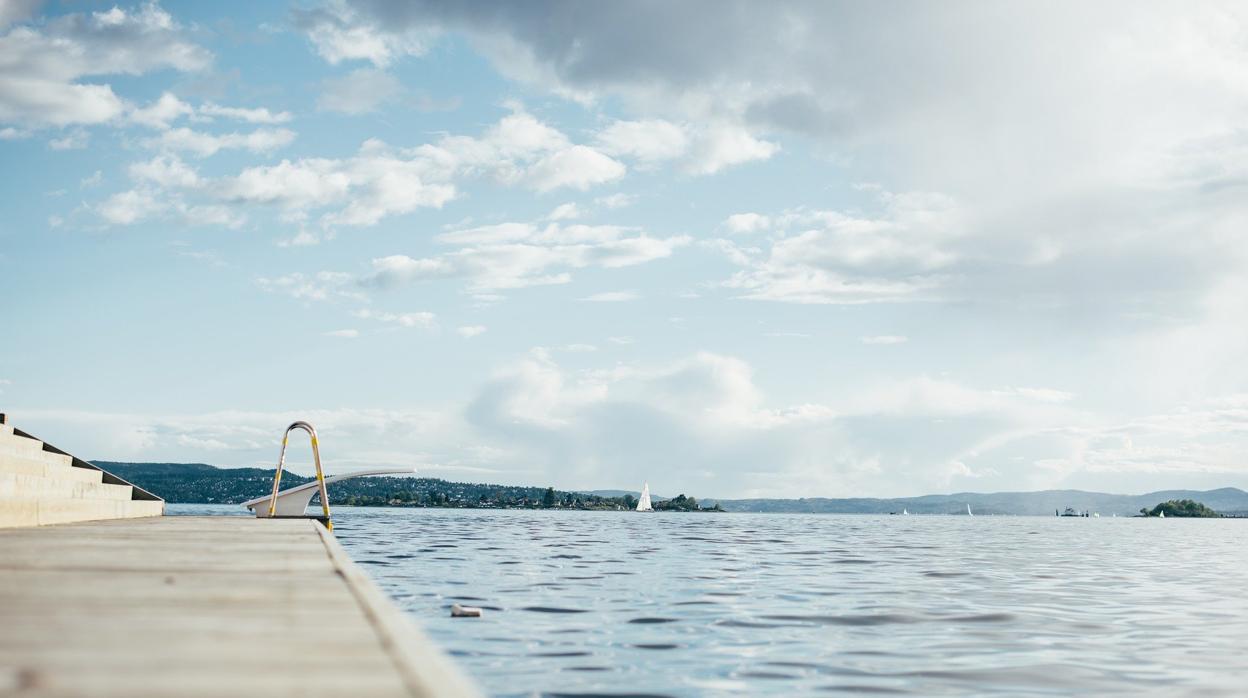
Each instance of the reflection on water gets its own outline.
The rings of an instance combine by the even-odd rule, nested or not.
[[[335,510],[336,534],[355,560],[490,692],[498,696],[776,694],[1033,695],[1092,694],[1247,695],[1248,671],[1248,521],[728,514],[719,515],[343,508]],[[448,608],[456,602],[486,608],[483,618],[451,619]]]

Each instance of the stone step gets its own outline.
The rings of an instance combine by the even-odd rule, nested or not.
[[[0,473],[0,497],[31,499],[56,498],[72,498],[118,500],[130,501],[133,490],[132,486],[76,481],[44,476]]]
[[[0,441],[0,461],[14,459],[30,462],[36,462],[54,466],[70,467],[73,459],[69,456],[40,450],[32,450],[24,446],[12,446]]]
[[[67,497],[63,498],[51,497],[34,501],[0,495],[0,528],[34,526],[94,520],[162,516],[164,508],[164,501],[88,499]]]
[[[0,457],[0,474],[27,475],[41,476],[88,483],[102,483],[103,474],[100,470],[60,465],[49,465],[41,462],[27,461],[13,457],[9,458]]]

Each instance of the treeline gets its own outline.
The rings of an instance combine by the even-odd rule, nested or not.
[[[1189,499],[1181,500],[1172,500],[1161,503],[1150,509],[1146,507],[1140,510],[1141,515],[1148,517],[1156,517],[1163,513],[1168,517],[1199,518],[1218,518],[1222,515],[1202,503]]]
[[[404,507],[623,510],[636,508],[637,500],[632,494],[610,497],[548,488],[456,482],[433,478],[391,477],[363,477],[333,484],[330,488],[331,504],[358,506],[393,506]],[[96,465],[172,503],[237,504],[271,492],[273,470],[254,468],[219,468],[205,464],[149,463],[129,463],[97,461]],[[681,495],[670,500],[657,500],[652,504],[656,510],[687,511],[701,510],[695,498]],[[286,472],[281,483],[286,488],[312,481],[313,479]]]

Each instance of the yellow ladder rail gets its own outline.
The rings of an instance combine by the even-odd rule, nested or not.
[[[280,454],[275,475],[269,506],[269,517],[274,517],[281,478],[283,470],[290,431],[297,429],[304,430],[310,435],[321,504],[326,527],[331,533],[333,529],[324,475],[319,454],[319,445],[316,430],[312,425],[304,421],[296,421],[287,427],[283,436]]]

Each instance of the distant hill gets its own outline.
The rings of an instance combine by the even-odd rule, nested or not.
[[[366,477],[335,483],[331,489],[331,503],[364,506],[549,508],[616,510],[627,505],[626,499],[554,490],[547,495],[548,488],[453,482],[440,479],[407,477]],[[138,463],[94,461],[96,465],[173,503],[201,503],[236,504],[271,492],[274,470],[265,468],[220,468],[200,463]],[[282,482],[283,488],[310,482],[312,478],[284,472]]]
[[[965,514],[968,503],[976,514],[1051,515],[1068,507],[1081,511],[1097,512],[1104,516],[1112,515],[1129,516],[1137,514],[1142,507],[1152,508],[1165,501],[1188,499],[1197,501],[1218,512],[1240,512],[1248,510],[1248,492],[1235,488],[1223,488],[1208,491],[1168,490],[1139,495],[1121,495],[1073,490],[1050,490],[1034,492],[968,493],[888,499],[867,498],[737,499],[704,499],[708,503],[717,502],[727,511],[748,512],[863,513],[885,514],[907,510],[912,514]]]
[[[1120,495],[1072,490],[1053,490],[1034,492],[966,493],[887,499],[870,498],[734,499],[702,498],[701,504],[708,507],[718,503],[727,511],[748,512],[885,514],[907,510],[912,514],[964,514],[968,503],[977,515],[1051,515],[1068,507],[1108,515],[1131,516],[1171,500],[1193,500],[1221,513],[1248,512],[1248,493],[1234,487],[1206,491],[1168,490],[1139,495]],[[334,503],[362,505],[544,508],[546,488],[457,482],[410,477],[364,477],[332,485],[331,499]],[[265,468],[219,468],[203,463],[128,463],[95,460],[95,464],[174,503],[238,503],[270,492],[274,470]],[[627,506],[639,493],[625,490],[554,491],[553,498],[555,508],[590,509],[615,509]],[[299,485],[312,479],[289,473],[283,474],[283,486]],[[656,503],[668,500],[663,497],[651,496]]]

